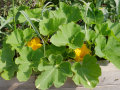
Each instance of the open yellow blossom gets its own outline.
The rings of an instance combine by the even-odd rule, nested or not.
[[[87,48],[86,44],[82,44],[84,45],[80,48],[78,48],[74,50],[75,52],[75,60],[78,62],[82,61],[84,57],[86,54],[90,54],[90,50]]]
[[[34,38],[30,41],[27,43],[27,46],[32,48],[34,51],[41,47],[43,45],[40,43],[40,39],[37,37]]]

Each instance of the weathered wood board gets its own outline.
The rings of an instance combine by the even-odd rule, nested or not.
[[[11,79],[13,80],[8,80],[8,81],[1,78],[0,79],[0,90],[35,90],[35,84],[34,86],[35,77],[33,76],[26,82],[20,82],[15,78]]]
[[[101,64],[102,73],[101,78],[100,76],[99,80],[100,81],[96,88],[92,89],[95,90],[120,90],[120,70],[118,69],[112,64],[104,61],[104,64],[103,62],[99,62],[100,66]],[[35,83],[35,78],[34,76],[30,78],[31,79],[26,82],[21,82],[23,83],[17,82],[19,81],[15,78],[11,79],[13,80],[5,81],[4,79],[0,78],[0,90],[38,90],[35,88],[34,81]],[[81,84],[80,86],[76,86],[72,80],[70,79],[72,78],[68,78],[68,79],[65,84],[66,85],[64,85],[60,88],[51,87],[49,90],[89,90],[91,89],[84,88]]]

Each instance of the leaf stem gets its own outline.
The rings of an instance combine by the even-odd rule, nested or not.
[[[14,4],[14,0],[12,0],[13,12],[13,20],[14,26],[14,30],[16,30],[16,26],[15,17],[15,9]]]
[[[44,58],[46,56],[45,51],[46,46],[45,48],[45,42],[39,32],[36,27],[32,22],[29,17],[24,11],[20,11],[26,19],[30,24],[33,29],[38,36],[38,37],[42,39],[43,44],[44,48]]]

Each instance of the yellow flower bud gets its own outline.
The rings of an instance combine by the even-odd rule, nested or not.
[[[85,55],[90,54],[90,50],[87,48],[86,44],[82,44],[84,45],[80,48],[78,48],[74,50],[75,52],[75,61],[79,62],[82,61]]]
[[[40,39],[37,37],[34,38],[30,41],[27,43],[27,46],[32,48],[34,51],[41,47],[43,45],[40,43]]]

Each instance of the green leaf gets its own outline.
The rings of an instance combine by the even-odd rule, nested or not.
[[[100,35],[96,38],[95,42],[96,42],[95,50],[95,54],[99,56],[100,57],[105,57],[104,52],[104,51],[106,44],[106,38],[104,36]]]
[[[69,5],[63,2],[60,2],[59,4],[59,8],[57,10],[48,12],[43,15],[47,18],[60,18],[58,19],[62,18],[66,19],[66,21],[67,23],[72,22],[76,22],[80,20],[81,18],[81,14],[80,9],[76,6]]]
[[[88,29],[86,32],[84,29],[84,33],[86,33],[85,37],[87,41],[94,41],[97,35],[95,31],[91,30]]]
[[[49,57],[50,54],[64,54],[65,50],[66,52],[66,47],[57,47],[52,44],[47,46],[46,47],[46,57]]]
[[[63,11],[59,8],[58,10],[52,11],[52,10],[48,12],[45,12],[44,14],[44,18],[48,19],[52,18],[56,18],[59,19],[59,20],[64,18],[66,23],[67,23],[67,19]]]
[[[20,11],[24,16],[26,19],[30,24],[35,32],[38,36],[38,37],[42,39],[43,44],[44,48],[44,57],[45,55],[45,43],[42,37],[36,27],[32,22],[29,17],[24,11]]]
[[[6,42],[8,44],[9,44],[14,48],[21,47],[23,44],[23,31],[21,30],[16,30],[12,32],[11,35],[8,36]]]
[[[41,48],[37,50],[32,52],[32,57],[31,58],[32,62],[32,66],[35,71],[38,71],[38,66],[41,60],[42,57],[43,59],[44,55],[43,50],[41,50]]]
[[[24,10],[29,10],[30,8],[26,6],[19,6],[14,8],[14,12],[16,16],[15,17],[16,22],[20,20],[20,22],[24,22],[25,20],[25,18],[21,15],[19,11]],[[8,19],[10,18],[13,17],[13,8],[10,8],[8,12],[7,20]],[[13,22],[12,20],[11,22]]]
[[[41,16],[41,8],[30,9],[29,7],[25,6],[20,6],[15,8],[15,12],[16,18],[15,16],[16,21],[19,21],[19,23],[24,23],[26,20],[24,16],[20,14],[20,10],[21,12],[22,10],[26,12],[24,13],[27,13],[30,17],[29,18],[33,21],[39,21]],[[7,17],[7,19],[11,17],[13,17],[13,10],[11,10],[7,13],[9,13]]]
[[[63,59],[64,58],[60,55],[50,55],[48,59],[49,59],[51,64],[55,65],[56,64],[60,64]]]
[[[68,48],[66,49],[65,53],[63,53],[64,60],[68,60],[72,58],[75,58],[75,51],[73,49],[70,49]],[[70,58],[68,59],[68,58]]]
[[[54,33],[59,30],[59,26],[67,23],[68,22],[73,22],[71,21],[75,22],[79,21],[81,19],[81,15],[80,10],[78,7],[68,5],[62,2],[58,5],[60,5],[60,8],[57,10],[48,12],[44,14],[44,17],[42,21],[41,21],[39,25],[39,29],[41,34],[46,36],[49,35],[50,35]]]
[[[41,9],[40,8],[37,8],[33,9],[25,9],[25,13],[27,13],[27,14],[32,21],[39,21],[41,16]],[[22,23],[26,21],[25,17],[22,15],[20,15],[20,17],[18,19],[20,23]]]
[[[21,81],[27,81],[30,77],[32,73],[32,67],[30,62],[26,60],[20,59],[22,58],[17,58],[16,60],[16,64],[19,64],[20,64],[18,68],[17,77],[18,80]],[[20,63],[18,63],[18,62],[19,62]]]
[[[7,37],[6,43],[10,44],[12,47],[13,48],[15,49],[19,52],[21,49],[26,43],[27,42],[32,39],[32,38],[34,34],[32,29],[26,28],[28,29],[23,30],[25,31],[21,30],[16,30],[14,31],[8,36]]]
[[[120,1],[118,0],[114,0],[116,5],[116,12],[119,16],[120,14]]]
[[[52,68],[53,68],[53,66],[47,62],[50,62],[46,59],[48,58],[41,58],[41,59],[38,66],[38,70],[41,71],[48,70]]]
[[[118,39],[120,39],[120,23],[116,23],[118,22],[114,23],[110,22],[112,21],[107,21],[109,27],[110,27],[112,33],[113,31],[114,36]]]
[[[28,15],[28,13],[27,15],[24,11],[20,11],[22,14],[32,27],[36,34],[41,38],[41,36],[38,31],[36,27],[30,19]]]
[[[47,35],[51,35],[52,34],[58,30],[59,30],[59,26],[63,24],[65,24],[65,19],[63,18],[58,19],[60,18],[55,18],[45,19],[45,18],[40,22],[39,27],[39,29],[41,34],[47,36]]]
[[[99,79],[98,78],[101,74],[101,70],[98,64],[96,64],[97,60],[96,58],[92,56],[86,55],[83,60],[82,66],[79,62],[74,63],[72,67],[72,71],[76,74],[73,76],[73,81],[74,81],[76,85],[78,85],[82,84],[84,87],[89,88],[93,88],[99,83]]]
[[[1,60],[2,54],[2,50],[0,48],[0,74],[2,72],[3,68],[4,66],[5,68],[5,64],[1,62],[3,61]]]
[[[102,2],[101,0],[96,0],[96,8],[99,8],[101,6]]]
[[[32,73],[32,66],[30,65],[32,65],[30,61],[29,61],[31,58],[32,53],[32,49],[30,48],[24,47],[19,54],[20,54],[20,57],[16,58],[15,63],[19,65],[18,67],[17,78],[19,81],[27,81],[30,77],[30,76]]]
[[[62,2],[60,2],[60,10],[62,10],[65,15],[67,19],[67,22],[73,22],[71,21],[75,22],[79,21],[81,18],[81,13],[79,8],[75,6],[71,6],[66,4]]]
[[[20,55],[20,57],[16,58],[15,63],[19,65],[17,75],[18,80],[21,81],[27,81],[30,77],[32,73],[32,69],[35,69],[35,71],[37,67],[38,69],[38,65],[40,61],[40,60],[43,56],[43,52],[39,49],[35,51],[34,52],[31,48],[27,47],[23,47],[19,53]]]
[[[44,72],[40,75],[38,77],[35,82],[36,88],[43,89],[44,90],[50,87],[53,83],[54,77],[56,73],[55,74],[56,70],[55,68],[50,68],[50,70],[48,70],[45,72]]]
[[[56,46],[66,46],[66,45],[73,49],[78,48],[80,48],[82,46],[84,39],[84,35],[81,31],[80,33],[81,29],[80,26],[72,22],[61,26],[60,27],[60,31],[57,31],[57,33],[51,37],[50,42],[51,40],[52,44],[54,44]]]
[[[113,36],[109,37],[107,44],[104,51],[107,61],[108,60],[113,63],[116,67],[120,69],[120,53],[119,55],[120,49],[120,42],[113,37],[111,37]]]
[[[8,24],[9,24],[10,21],[13,20],[13,17],[12,17],[7,20],[5,20],[3,24],[1,22],[0,30]],[[1,18],[1,17],[0,16],[0,18]]]
[[[1,24],[0,29],[4,28],[2,27],[7,27],[8,29],[12,29],[12,27],[10,23],[9,23],[13,18],[14,17],[9,17],[11,18],[6,20],[5,17],[0,16],[0,22]]]
[[[94,9],[94,5],[92,8],[92,4],[88,3],[87,4],[83,6],[81,11],[82,19],[83,19],[85,23],[90,25],[91,24],[101,24],[104,20],[104,16],[102,11],[95,8]]]
[[[32,38],[34,34],[34,33],[33,29],[28,28],[24,30],[23,33],[24,37],[23,37],[25,41],[30,41]]]
[[[1,58],[0,61],[0,70],[2,71],[1,76],[3,78],[6,80],[10,80],[14,75],[17,69],[17,67],[14,62],[13,59],[13,58],[15,54],[15,53],[12,49],[11,51],[11,46],[5,43],[3,45]]]
[[[99,24],[95,26],[95,30],[97,34],[99,34],[107,36],[111,35],[111,33],[110,28],[109,28],[107,23],[102,23],[104,24]]]
[[[44,89],[43,90],[47,89],[54,84],[56,86],[54,87],[59,87],[63,85],[67,78],[67,77],[71,77],[72,76],[71,67],[70,63],[68,62],[63,62],[62,59],[63,57],[60,55],[50,55],[48,59],[49,59],[50,62],[39,64],[40,66],[38,67],[40,71],[42,70],[44,71],[40,74],[42,75],[39,75],[35,82],[36,87],[40,89]],[[49,69],[48,67],[49,65]]]

